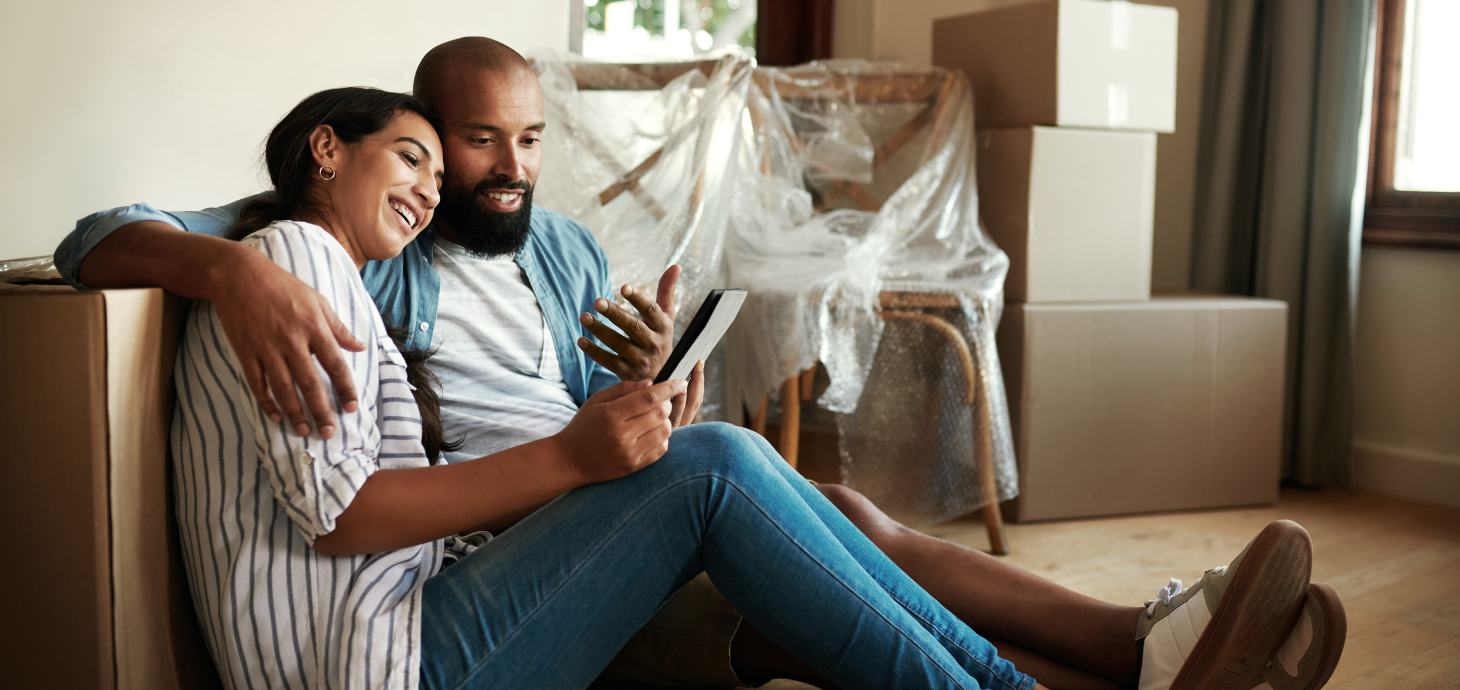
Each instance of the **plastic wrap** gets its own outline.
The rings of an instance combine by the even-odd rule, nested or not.
[[[786,379],[821,362],[830,381],[817,404],[836,413],[844,481],[902,520],[941,521],[977,510],[992,493],[1001,501],[1018,493],[1004,390],[994,341],[1008,261],[978,224],[971,94],[961,73],[854,61],[818,63],[786,69],[758,68],[735,54],[668,79],[673,70],[583,65],[540,56],[536,61],[546,100],[549,147],[535,196],[538,203],[576,218],[592,229],[608,253],[614,282],[651,288],[666,265],[677,262],[686,269],[677,290],[681,329],[705,293],[716,287],[744,287],[751,295],[709,370],[705,417],[738,422]],[[992,472],[980,469],[975,457],[990,457]]]
[[[15,284],[64,284],[64,280],[56,268],[52,256],[45,256],[0,260],[0,283]]]

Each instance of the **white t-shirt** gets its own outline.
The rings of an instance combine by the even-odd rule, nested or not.
[[[440,380],[443,424],[447,440],[464,439],[463,449],[443,455],[448,462],[470,460],[558,433],[579,410],[562,376],[551,333],[540,306],[523,273],[510,256],[487,258],[475,256],[459,245],[438,238],[432,262],[440,278],[440,297],[432,346],[437,352],[427,363]]]

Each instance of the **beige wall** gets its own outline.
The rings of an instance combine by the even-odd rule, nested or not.
[[[227,3],[192,0],[8,0],[0,4],[0,149],[6,157],[0,176],[7,211],[0,227],[0,258],[49,254],[79,216],[113,206],[145,200],[166,209],[190,209],[227,202],[263,188],[257,162],[266,132],[302,97],[323,88],[358,84],[406,91],[417,60],[434,44],[463,35],[488,35],[522,50],[567,48],[567,1],[557,0],[523,3],[500,0],[456,0],[428,3],[399,0],[260,0]]]
[[[1158,135],[1157,183],[1152,264],[1152,287],[1161,291],[1189,287],[1191,234],[1203,64],[1208,0],[1149,0],[1145,3],[1175,7],[1179,13],[1176,132]],[[837,0],[834,31],[834,52],[836,57],[894,60],[924,66],[931,61],[931,30],[933,19],[1018,3],[1028,0]]]
[[[1430,502],[1460,507],[1460,253],[1371,247],[1363,250],[1356,341],[1354,480],[1356,486]]]

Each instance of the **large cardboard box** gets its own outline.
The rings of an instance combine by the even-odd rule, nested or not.
[[[1034,302],[1147,300],[1150,295],[1157,135],[1149,133],[1042,127],[979,130],[978,137],[977,178],[981,216],[988,234],[1011,258],[1004,292],[1009,301]]]
[[[997,338],[1009,400],[1020,479],[1020,494],[1013,504],[1011,518],[1021,521],[1271,503],[1278,499],[1283,406],[1286,306],[1281,300],[1184,295],[1156,297],[1145,303],[1059,304],[1007,304]]]
[[[0,549],[6,564],[0,571],[0,591],[5,592],[0,642],[6,661],[1,686],[20,688],[88,688],[142,690],[221,687],[196,623],[180,559],[168,479],[167,448],[173,397],[171,380],[179,305],[160,290],[77,291],[68,287],[0,285],[0,526]]]
[[[974,89],[977,127],[1039,125],[1094,127],[1166,132],[1174,131],[1175,111],[1177,11],[1172,8],[1103,0],[1044,0],[936,20],[933,32],[933,64],[964,71]]]

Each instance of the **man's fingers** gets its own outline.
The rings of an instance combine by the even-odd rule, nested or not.
[[[365,343],[354,336],[343,324],[321,295],[322,309],[326,316],[332,333],[338,346],[347,350],[358,352],[363,352],[366,347]],[[353,394],[353,384],[350,390]],[[352,402],[355,397],[351,395]]]
[[[300,406],[288,365],[283,359],[277,359],[265,364],[266,376],[274,399],[282,409],[291,427],[299,436],[308,436],[311,431],[308,417]]]
[[[357,394],[354,385],[352,373],[340,350],[331,343],[325,343],[323,347],[316,348],[314,353],[330,378],[343,410],[352,413],[358,410]],[[320,410],[315,407],[315,401],[311,398],[306,399],[318,420]],[[329,408],[325,406],[324,411],[328,413]]]
[[[315,427],[324,439],[333,438],[336,426],[328,389],[323,384],[314,365],[314,358],[306,352],[290,361],[290,365],[292,376],[313,416]]]
[[[646,345],[653,342],[652,331],[649,325],[638,317],[630,313],[611,301],[601,298],[594,303],[594,307],[605,317],[619,327],[623,332],[637,344]]]
[[[656,299],[657,305],[667,316],[672,323],[676,314],[673,296],[675,287],[683,269],[677,263],[669,267],[660,277]]]
[[[241,362],[247,384],[258,402],[265,416],[276,423],[283,421],[284,417],[272,396],[262,367],[258,361],[253,359],[249,359]]]
[[[637,338],[631,339],[606,325],[600,321],[585,313],[580,315],[579,319],[584,328],[594,335],[608,348],[619,354],[628,355],[640,346],[641,342],[636,342]]]
[[[625,359],[614,353],[600,347],[587,338],[581,336],[576,342],[578,346],[589,357],[625,381],[631,378],[628,364]]]
[[[672,328],[673,320],[665,314],[658,304],[652,301],[644,294],[634,289],[629,285],[624,285],[622,293],[627,301],[637,310],[641,321],[654,331],[665,331],[667,326]]]

